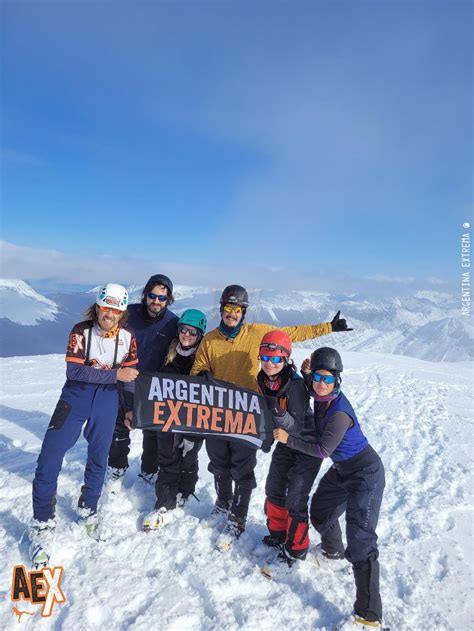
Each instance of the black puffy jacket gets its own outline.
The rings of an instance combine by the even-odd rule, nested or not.
[[[293,365],[290,364],[285,367],[281,373],[283,384],[279,391],[271,391],[265,387],[264,381],[265,373],[261,370],[257,377],[257,382],[261,393],[271,400],[274,405],[274,419],[275,427],[283,429],[293,436],[298,437],[306,437],[315,435],[314,417],[309,403],[310,397],[304,381],[296,371]]]

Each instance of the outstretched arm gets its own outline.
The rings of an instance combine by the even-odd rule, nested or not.
[[[348,331],[352,331],[353,329],[347,327],[346,319],[340,317],[340,309],[331,322],[324,323],[313,325],[300,325],[289,327],[283,327],[282,330],[287,333],[293,342],[303,341],[335,332]]]
[[[331,333],[333,329],[330,322],[313,325],[302,325],[283,327],[281,330],[288,334],[292,342],[296,342],[303,341],[326,335]]]

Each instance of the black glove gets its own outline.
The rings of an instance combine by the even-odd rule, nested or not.
[[[354,330],[352,329],[354,328],[348,328],[347,325],[346,319],[342,319],[338,316],[340,316],[340,310],[339,310],[331,322],[333,332],[350,331]]]
[[[285,410],[283,410],[276,404],[273,410],[273,414],[275,420],[276,419],[283,417],[285,414]]]
[[[212,380],[212,376],[210,372],[206,370],[203,370],[198,373],[198,376],[203,377],[207,380]]]
[[[284,412],[280,407],[276,398],[276,397],[268,395],[264,395],[269,410],[273,415],[274,416],[280,416],[284,414]]]

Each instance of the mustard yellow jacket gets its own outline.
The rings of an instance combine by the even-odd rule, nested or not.
[[[332,333],[331,323],[325,323],[314,325],[305,325],[281,327],[258,323],[244,323],[237,337],[233,339],[227,337],[217,328],[205,335],[199,346],[194,364],[191,370],[191,375],[196,375],[203,371],[208,371],[217,379],[223,380],[254,391],[258,391],[256,378],[259,370],[259,362],[258,358],[260,341],[265,334],[273,330],[281,330],[288,334],[293,342],[303,341]]]

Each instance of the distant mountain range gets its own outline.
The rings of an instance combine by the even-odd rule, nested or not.
[[[439,292],[418,291],[409,297],[377,298],[360,294],[333,294],[304,291],[254,289],[249,291],[251,305],[247,314],[248,321],[265,322],[280,326],[330,321],[339,308],[354,330],[349,333],[340,333],[302,344],[309,348],[322,345],[333,345],[340,349],[398,354],[433,361],[468,361],[474,357],[473,330],[470,318],[460,315],[459,301],[451,295]],[[96,287],[84,292],[52,292],[42,295],[22,280],[0,280],[0,337],[1,341],[0,356],[33,355],[64,352],[68,333],[75,322],[80,321],[82,312],[95,300]],[[176,301],[172,308],[179,316],[188,307],[200,308],[209,318],[209,330],[219,324],[219,289],[201,287],[175,286]],[[139,302],[142,286],[129,287],[131,302]]]

